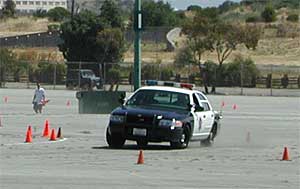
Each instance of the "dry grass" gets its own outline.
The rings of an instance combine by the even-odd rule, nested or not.
[[[48,26],[51,22],[47,21],[49,20],[45,18],[41,19],[36,19],[32,17],[20,17],[16,19],[12,18],[11,18],[3,20],[0,20],[0,26],[1,30],[0,31],[0,37],[6,37],[10,36],[27,34],[31,33],[44,32],[48,30]]]

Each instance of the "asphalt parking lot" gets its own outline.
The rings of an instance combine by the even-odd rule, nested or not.
[[[141,165],[136,164],[139,151],[134,142],[127,142],[124,149],[116,150],[108,149],[105,140],[105,129],[110,115],[79,115],[74,91],[56,90],[47,90],[47,96],[50,100],[42,115],[36,115],[32,109],[32,100],[33,90],[21,89],[0,89],[0,117],[1,121],[0,134],[0,188],[21,188],[25,189],[46,188],[131,188],[183,188],[188,189],[192,188],[227,189],[237,188],[250,189],[254,188],[261,189],[267,188],[290,189],[300,188],[300,99],[296,97],[217,96],[208,96],[215,110],[220,110],[222,102],[224,102],[222,126],[221,132],[212,147],[201,147],[199,142],[191,142],[189,148],[182,150],[171,150],[168,143],[152,144],[144,150],[144,157],[145,163]],[[45,120],[48,120],[51,128],[61,127],[64,139],[53,142],[41,137]],[[33,135],[33,143],[24,143],[27,126],[31,124]],[[281,161],[284,147],[288,148],[290,161]],[[237,108],[233,109],[235,103]]]

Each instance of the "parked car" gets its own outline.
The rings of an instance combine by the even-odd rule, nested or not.
[[[71,70],[67,70],[66,85],[66,86],[68,89],[72,89],[77,87],[80,86],[80,88],[85,89],[92,89],[95,87],[98,89],[102,89],[103,87],[103,83],[101,78],[100,77],[96,77],[93,71],[89,69],[80,69],[82,70],[74,69],[69,69]]]

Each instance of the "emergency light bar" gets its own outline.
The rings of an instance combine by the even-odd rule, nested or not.
[[[145,85],[150,86],[168,86],[173,87],[186,88],[192,90],[195,86],[194,84],[186,83],[180,83],[168,81],[164,81],[150,80],[145,80]]]

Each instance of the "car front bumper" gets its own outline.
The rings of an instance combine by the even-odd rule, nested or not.
[[[135,140],[133,141],[141,140],[145,140],[151,142],[177,142],[181,139],[183,131],[183,128],[179,127],[172,129],[169,127],[149,126],[140,126],[121,124],[110,124],[109,127],[108,127],[111,133],[116,133],[120,134],[127,140]],[[134,129],[139,129],[146,130],[146,134],[141,135],[135,134],[134,133]]]

